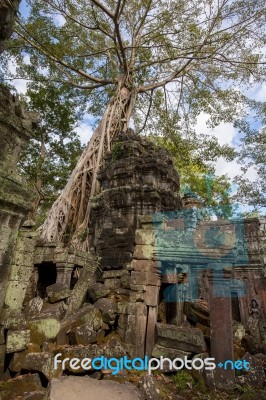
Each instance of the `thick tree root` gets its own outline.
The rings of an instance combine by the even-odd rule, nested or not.
[[[84,250],[88,250],[87,235],[86,235],[90,220],[91,200],[97,192],[97,174],[104,156],[111,148],[111,144],[117,133],[126,130],[135,104],[136,94],[134,91],[130,91],[124,87],[118,87],[116,94],[108,104],[103,117],[74,169],[66,186],[51,208],[46,220],[40,229],[42,239],[47,242],[59,242],[70,243],[76,247]]]

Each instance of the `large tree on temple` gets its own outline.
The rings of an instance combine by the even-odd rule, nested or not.
[[[178,117],[179,124],[187,125],[189,119],[203,111],[211,113],[214,125],[221,119],[231,121],[234,116],[241,116],[244,107],[254,105],[242,91],[243,85],[261,81],[265,76],[261,51],[265,36],[265,0],[182,0],[178,1],[146,0],[134,1],[130,0],[46,0],[42,1],[28,1],[31,15],[25,20],[18,21],[16,29],[16,53],[19,46],[21,60],[28,54],[28,61],[21,66],[23,78],[38,80],[44,85],[46,81],[64,87],[70,87],[81,95],[96,115],[102,114],[97,126],[60,196],[54,203],[42,228],[42,238],[48,241],[62,241],[67,232],[75,243],[86,237],[85,233],[90,221],[91,201],[97,190],[97,173],[104,155],[111,147],[116,134],[127,129],[131,118],[138,129],[141,123],[144,129],[150,116],[156,119],[157,110],[169,107]],[[86,249],[86,239],[82,245]]]

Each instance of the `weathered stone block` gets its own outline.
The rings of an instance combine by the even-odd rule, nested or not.
[[[102,298],[106,297],[110,294],[111,290],[101,283],[95,283],[94,285],[88,288],[88,294],[91,299],[95,302],[100,298]]]
[[[61,249],[55,249],[53,253],[53,257],[54,263],[66,263],[68,259],[68,253],[65,251]]]
[[[141,229],[137,229],[135,233],[135,243],[138,245],[154,245],[154,235],[153,230]]]
[[[41,315],[43,317],[51,317],[59,320],[63,317],[65,313],[65,309],[63,301],[62,301],[51,304],[49,303],[44,303],[42,308]]]
[[[130,301],[133,302],[144,302],[146,294],[145,293],[147,292],[143,291],[134,291],[132,290],[130,294]],[[134,286],[136,285],[131,285]]]
[[[130,288],[133,292],[138,292],[142,293],[146,292],[146,289],[147,285],[138,285],[132,284],[131,283]]]
[[[148,260],[141,260],[133,259],[132,262],[132,269],[136,271],[143,272],[157,272],[158,270],[158,266],[156,261]]]
[[[159,273],[146,272],[142,272],[132,271],[131,276],[131,284],[134,285],[143,285],[143,284],[156,286],[160,286],[160,278],[158,274]]]
[[[140,316],[147,316],[147,309],[146,305],[140,302],[135,302],[137,303],[128,303],[127,305],[127,309],[129,314],[134,314]]]
[[[118,314],[128,314],[127,309],[127,307],[128,303],[126,302],[118,302],[117,305],[117,310]]]
[[[39,318],[39,319],[28,321],[28,327],[30,330],[30,341],[34,343],[41,344],[44,342],[54,339],[55,339],[60,330],[60,323],[57,319],[51,318]]]
[[[26,321],[25,317],[22,313],[21,311],[13,310],[6,309],[6,314],[4,311],[2,314],[2,323],[5,329],[18,330],[22,330],[26,329]]]
[[[106,380],[99,380],[86,376],[81,377],[73,376],[64,376],[59,379],[52,381],[49,387],[49,400],[62,400],[62,398],[69,399],[76,398],[78,392],[78,400],[83,400],[91,398],[100,399],[111,399],[144,400],[144,397],[139,390],[133,385],[129,383],[124,383],[122,384],[117,382]]]
[[[103,274],[103,279],[118,278],[118,277],[120,278],[123,272],[123,270],[119,269],[118,270],[104,271]]]
[[[10,269],[10,280],[22,281],[27,282],[29,281],[33,273],[33,269],[30,267],[23,265],[15,265],[13,264]]]
[[[21,309],[25,295],[28,283],[29,282],[15,281],[10,281],[8,285],[5,300],[5,305],[11,309]]]
[[[77,344],[87,346],[85,345],[96,343],[99,338],[103,338],[104,336],[104,331],[102,330],[98,330],[97,332],[93,329],[91,324],[88,325],[84,324],[74,329],[73,331],[75,338]]]
[[[71,293],[71,291],[68,287],[67,285],[60,283],[55,283],[55,284],[48,286],[46,289],[47,294],[51,303],[55,303],[59,301],[67,298],[70,297]]]
[[[94,305],[96,307],[100,309],[102,313],[102,318],[105,323],[110,324],[112,325],[115,321],[117,314],[117,303],[114,301],[110,299],[103,298],[98,300],[97,300]]]
[[[39,391],[43,391],[40,378],[38,374],[28,374],[26,375],[22,375],[15,378],[7,381],[0,384],[1,399],[4,400],[8,400],[20,398],[20,399],[24,398],[24,394],[30,392]]]
[[[143,227],[153,229],[153,217],[150,215],[142,215],[144,216],[140,216],[139,219],[140,223],[142,226]]]
[[[27,233],[24,236],[22,231],[21,233],[20,231],[19,236],[16,242],[16,251],[29,252],[30,252],[34,251],[35,243],[35,238],[31,237],[31,236],[29,237]]]
[[[200,330],[196,328],[192,328],[188,329],[172,325],[157,323],[156,325],[158,338],[157,339],[157,343],[162,346],[184,351],[195,353],[203,353],[206,349],[206,345],[203,334]]]
[[[148,285],[146,289],[145,296],[145,304],[151,306],[157,306],[158,304],[159,291],[159,287],[157,286],[152,286]]]
[[[102,316],[100,309],[91,304],[84,305],[80,310],[78,310],[75,314],[65,317],[61,322],[63,328],[67,328],[71,327],[74,328],[84,324],[91,325],[94,331],[95,330],[96,331],[101,328],[101,327],[103,323]]]
[[[44,248],[42,247],[36,247],[34,254],[34,264],[41,264],[43,262]]]
[[[12,261],[14,265],[15,264],[21,266],[32,266],[33,264],[34,256],[33,252],[23,251],[18,251],[17,248],[14,254]]]
[[[104,286],[108,289],[117,289],[121,287],[121,281],[120,279],[110,278],[109,279],[105,279],[104,284]]]
[[[152,354],[153,357],[160,358],[160,356],[162,356],[171,360],[173,360],[176,358],[186,359],[185,358],[185,356],[190,357],[191,355],[191,353],[176,349],[168,347],[164,347],[158,344],[156,344],[153,349]]]
[[[15,354],[14,359],[11,364],[11,369],[18,372],[23,369],[42,372],[48,380],[55,378],[62,375],[62,369],[59,363],[57,369],[54,369],[54,354],[51,352],[32,352],[26,351],[20,354]]]
[[[154,249],[155,248],[151,245],[136,245],[134,249],[133,257],[136,259],[140,259],[149,260],[153,259]]]
[[[121,276],[121,284],[122,288],[129,289],[130,289],[131,280],[131,276],[129,272],[130,271],[124,270]]]
[[[8,331],[7,337],[6,350],[7,353],[19,352],[25,349],[28,343],[30,343],[30,331],[28,330],[21,330],[19,331]]]
[[[128,321],[126,333],[125,340],[126,343],[131,345],[134,350],[132,354],[130,355],[133,357],[143,357],[144,355],[145,342],[146,330],[147,318],[146,316],[128,315]]]
[[[48,246],[50,247],[46,247],[44,248],[43,257],[43,262],[55,262],[54,259],[55,249],[56,248]]]

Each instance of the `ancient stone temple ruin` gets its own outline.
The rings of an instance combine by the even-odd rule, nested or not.
[[[93,373],[93,371],[73,370],[68,363],[53,369],[54,356],[59,353],[66,357],[121,357],[127,354],[133,358],[147,356],[191,359],[200,354],[203,358],[211,355],[221,361],[240,358],[244,356],[252,358],[257,354],[266,354],[266,266],[266,221],[262,219],[227,221],[211,221],[199,200],[189,195],[183,197],[179,196],[179,177],[167,152],[130,130],[118,135],[98,174],[99,192],[93,199],[91,224],[88,233],[90,252],[83,252],[65,243],[43,242],[29,221],[21,222],[29,207],[28,196],[11,175],[16,159],[11,157],[26,137],[25,118],[17,115],[11,99],[7,94],[8,104],[22,123],[22,128],[9,137],[9,151],[3,154],[3,179],[9,183],[6,190],[1,192],[1,246],[3,279],[0,347],[3,361],[0,372],[2,380],[31,372],[40,376],[43,387],[53,378],[65,374]],[[264,382],[263,361],[256,357],[257,373],[236,377],[239,382],[244,381],[262,387]],[[217,374],[213,383],[231,382],[235,379],[233,371],[228,374]],[[45,389],[34,381],[31,387],[43,396]],[[5,114],[1,119],[4,129],[15,130],[13,122],[4,125]],[[211,385],[211,377],[206,375],[204,379]]]

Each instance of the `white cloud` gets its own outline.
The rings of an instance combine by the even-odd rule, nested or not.
[[[215,136],[217,138],[220,145],[224,145],[227,144],[236,147],[234,144],[234,140],[236,140],[238,135],[238,130],[234,128],[233,124],[229,123],[222,123],[213,129],[208,127],[206,123],[210,115],[203,113],[201,113],[197,119],[197,123],[195,127],[197,132]],[[230,162],[226,161],[224,158],[220,157],[216,162],[215,167],[215,173],[220,176],[221,175],[227,175],[231,181],[238,175],[242,175],[241,166],[235,160]],[[255,167],[250,167],[245,176],[253,182],[257,177],[257,172]]]
[[[227,175],[232,180],[235,176],[240,175],[242,175],[241,167],[242,166],[235,161],[236,160],[229,162],[224,159],[225,158],[220,157],[217,161],[215,167],[215,173],[218,175]],[[256,167],[250,167],[247,172],[246,171],[245,177],[252,181],[254,181],[257,177],[257,172],[255,168]]]
[[[60,27],[64,25],[66,23],[66,19],[60,14],[55,14],[54,17],[54,21],[56,25]]]
[[[14,86],[18,92],[18,93],[25,94],[27,89],[27,81],[23,79],[15,79],[11,81]],[[8,69],[10,73],[10,76],[16,76],[17,72],[17,65],[16,61],[14,57],[11,57],[9,61],[8,62]],[[30,62],[29,57],[30,56],[25,56],[24,59],[26,63],[29,63]]]
[[[222,145],[226,144],[233,145],[233,140],[235,136],[236,136],[238,132],[231,123],[222,123],[213,129],[207,126],[207,120],[209,119],[209,115],[205,113],[201,113],[198,117],[196,127],[195,125],[196,132],[201,133],[203,133],[211,136],[215,136],[218,140],[219,144]]]
[[[266,100],[266,84],[264,81],[263,83],[255,85],[248,93],[249,97],[258,101],[265,102]]]

